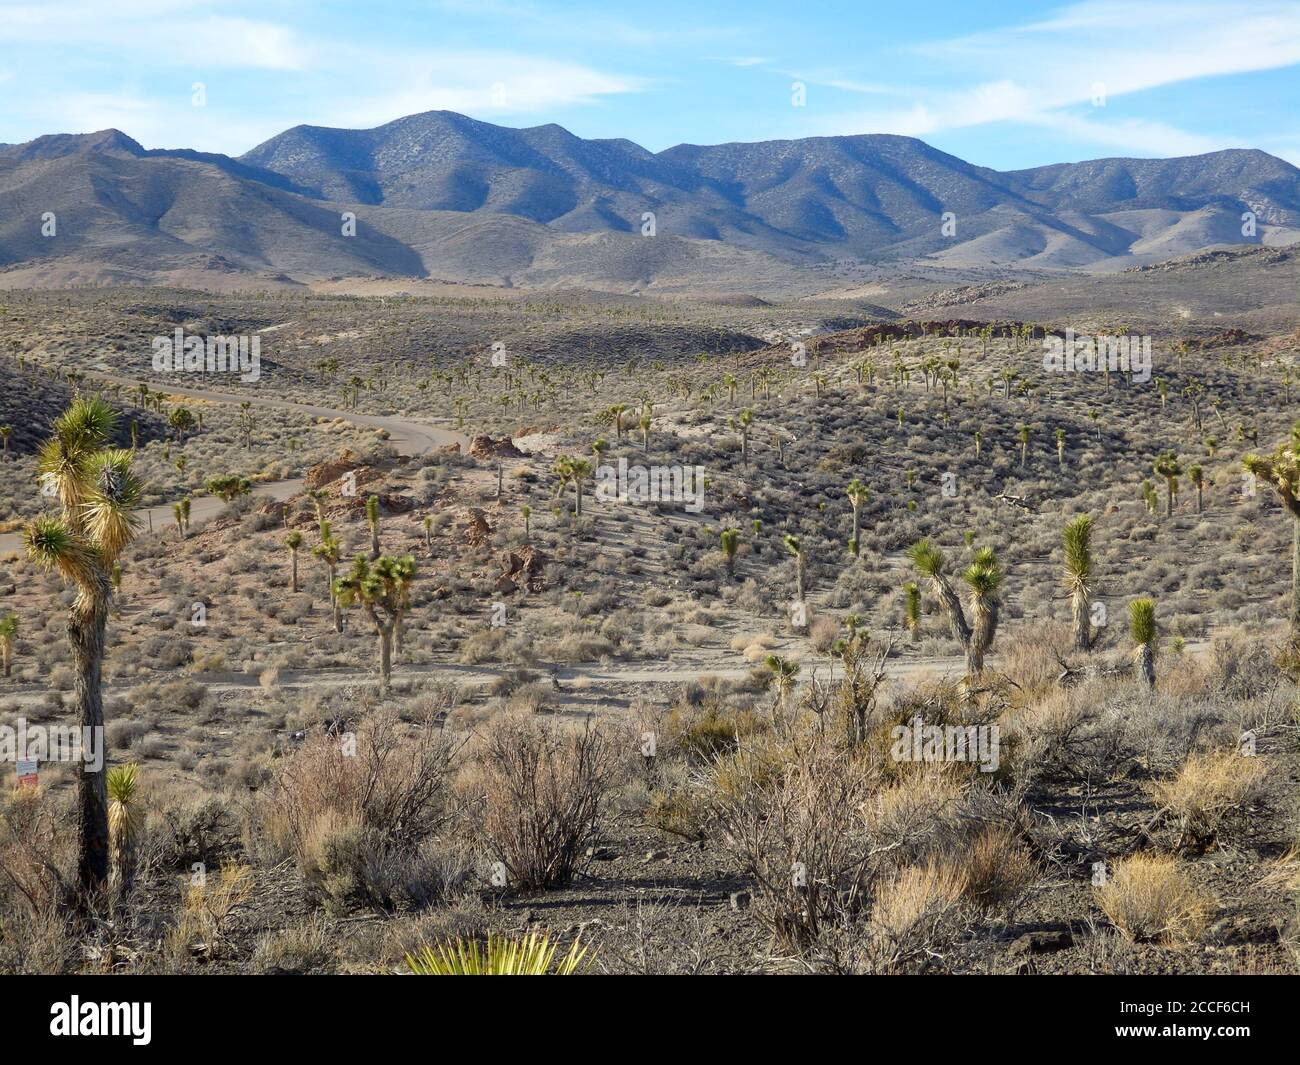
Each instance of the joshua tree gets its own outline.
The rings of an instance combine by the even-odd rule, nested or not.
[[[1158,506],[1158,494],[1150,481],[1143,480],[1141,491],[1143,500],[1150,514],[1155,514]]]
[[[132,514],[141,494],[141,485],[131,470],[132,452],[107,446],[116,426],[116,413],[99,397],[79,397],[55,422],[52,436],[41,448],[37,465],[40,475],[55,486],[62,511],[60,516],[43,515],[32,522],[23,533],[28,554],[40,567],[55,569],[78,590],[68,614],[67,630],[75,674],[74,692],[80,726],[98,736],[104,736],[102,681],[106,624],[112,597],[111,568],[134,536],[138,519]],[[104,765],[95,768],[83,761],[78,768],[78,906],[87,911],[106,883],[109,870],[108,805]]]
[[[1003,575],[991,548],[982,548],[976,551],[972,562],[961,576],[969,588],[967,606],[970,611],[969,621],[958,595],[945,572],[946,558],[941,548],[924,538],[908,550],[908,556],[920,574],[928,579],[949,620],[952,633],[965,650],[968,675],[975,675],[983,670],[984,657],[990,648],[996,633],[1000,606],[999,591]]]
[[[322,488],[308,489],[306,494],[311,500],[314,506],[318,524],[318,527],[324,527],[326,523],[324,507],[325,502],[328,498],[328,492]]]
[[[723,376],[723,386],[728,389],[729,397],[729,402],[733,405],[735,404],[738,381],[734,375],[728,373]]]
[[[366,518],[369,527],[371,543],[370,556],[371,561],[380,558],[379,528],[380,522],[380,503],[377,495],[372,494],[368,498],[365,505]]]
[[[1066,433],[1063,428],[1058,428],[1055,432],[1055,438],[1058,457],[1058,467],[1063,469],[1064,463],[1064,453],[1065,449]]]
[[[978,430],[974,434],[974,441],[976,458],[978,459],[981,455],[982,451],[982,432]]]
[[[1090,617],[1090,605],[1093,572],[1090,542],[1094,520],[1087,514],[1078,517],[1066,525],[1063,535],[1064,547],[1064,583],[1070,595],[1076,650],[1087,651],[1091,648],[1093,640]]]
[[[371,620],[379,636],[379,664],[382,687],[387,688],[390,683],[393,642],[409,604],[409,587],[416,570],[414,558],[410,555],[399,558],[384,556],[370,562],[360,556],[356,557],[349,574],[334,581],[334,594],[341,607],[359,606]]]
[[[720,545],[725,558],[726,571],[729,578],[734,576],[735,560],[739,543],[739,533],[737,529],[729,527],[722,530],[720,536]]]
[[[19,620],[17,614],[12,614],[0,619],[0,666],[2,670],[3,676],[7,678],[11,676],[14,646],[19,626]]]
[[[800,538],[791,534],[783,536],[783,542],[787,550],[795,558],[796,574],[796,600],[802,603],[805,597],[805,572],[806,560],[804,550]]]
[[[1161,454],[1156,460],[1153,468],[1155,473],[1166,480],[1167,494],[1166,516],[1171,516],[1173,512],[1176,479],[1183,471],[1174,452],[1169,451]]]
[[[526,542],[531,542],[531,527],[530,523],[531,519],[532,509],[528,504],[524,504],[521,508],[521,515],[523,518],[525,526],[525,538]]]
[[[303,541],[302,534],[296,530],[289,533],[285,541],[291,556],[291,592],[297,594],[299,590],[298,567],[298,553]]]
[[[640,418],[638,423],[643,435],[643,452],[648,453],[648,435],[653,422],[652,414],[647,410]]]
[[[142,820],[137,791],[139,767],[135,764],[113,766],[107,773],[108,817],[111,864],[120,890],[124,892],[130,889],[134,876],[136,861],[136,846]]]
[[[1020,442],[1021,456],[1020,466],[1023,468],[1026,463],[1027,453],[1027,449],[1031,434],[1031,427],[1027,424],[1020,424],[1018,431],[1018,437]]]
[[[626,404],[619,403],[611,406],[608,411],[612,418],[616,429],[616,440],[621,442],[623,427],[623,423],[622,419],[623,415],[628,409]]]
[[[852,553],[856,557],[860,555],[860,509],[869,499],[869,492],[859,479],[854,478],[846,488],[846,495],[851,505],[853,529],[851,544]]]
[[[326,568],[332,608],[332,616],[333,628],[336,633],[342,632],[342,620],[340,608],[335,590],[335,579],[341,555],[341,543],[332,536],[331,527],[329,521],[322,521],[320,529],[321,541],[313,549],[313,554],[322,561]]]
[[[250,493],[252,488],[251,483],[248,479],[237,475],[227,475],[211,478],[207,484],[207,491],[211,494],[220,498],[228,504],[241,497]]]
[[[910,634],[913,643],[918,642],[920,637],[921,619],[921,594],[919,586],[915,581],[909,581],[904,586],[904,625]]]
[[[799,663],[774,655],[768,655],[764,663],[773,675],[777,690],[776,699],[778,706],[783,705],[794,686],[795,680],[800,670]]]
[[[178,443],[183,443],[187,434],[194,428],[195,422],[193,414],[186,407],[178,407],[169,414],[167,420],[169,426],[173,432]]]
[[[1203,513],[1203,468],[1198,464],[1191,464],[1188,468],[1187,472],[1196,490],[1197,498],[1197,514]]]
[[[1290,441],[1279,446],[1271,456],[1266,457],[1251,453],[1243,457],[1243,466],[1257,480],[1272,486],[1292,518],[1292,600],[1290,624],[1293,638],[1300,638],[1300,420],[1292,428]]]
[[[431,516],[425,515],[422,519],[422,525],[426,550],[431,550],[431,532],[433,520]]]
[[[737,420],[741,428],[742,456],[742,463],[747,466],[748,460],[749,432],[754,416],[752,409],[744,409],[740,414]]]
[[[1135,662],[1140,678],[1149,688],[1154,689],[1156,681],[1154,664],[1156,635],[1155,608],[1154,600],[1148,598],[1140,598],[1129,602],[1130,620],[1130,633],[1135,645]]]
[[[4,425],[0,427],[0,448],[2,448],[2,452],[0,452],[0,458],[7,460],[8,456],[9,441],[13,431],[12,426]]]
[[[179,538],[184,539],[185,535],[184,514],[181,502],[178,501],[172,504],[173,515],[178,532]]]

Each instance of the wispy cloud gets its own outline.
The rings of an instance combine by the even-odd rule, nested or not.
[[[1300,4],[1267,2],[1153,3],[1141,5],[1098,0],[1068,6],[1046,19],[962,37],[919,44],[910,49],[919,61],[928,61],[950,71],[970,72],[971,82],[956,89],[907,89],[914,103],[907,107],[827,115],[820,124],[827,129],[854,128],[919,136],[995,123],[1016,123],[1060,131],[1084,142],[1145,154],[1188,154],[1241,143],[1235,136],[1208,137],[1128,114],[1111,118],[1105,108],[1122,97],[1191,80],[1275,69],[1300,64]],[[826,78],[823,84],[855,91],[851,79]],[[861,91],[880,92],[880,87],[867,84]]]

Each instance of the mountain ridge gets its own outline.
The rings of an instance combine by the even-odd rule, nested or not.
[[[679,144],[655,153],[625,138],[584,139],[553,123],[515,129],[444,110],[406,116],[365,131],[310,125],[293,126],[236,157],[185,149],[146,149],[120,130],[45,135],[23,144],[0,146],[0,193],[12,208],[0,222],[0,275],[41,274],[84,263],[85,276],[135,274],[143,281],[173,269],[223,272],[293,282],[353,275],[433,276],[497,284],[592,284],[632,290],[698,283],[706,261],[716,283],[742,283],[746,272],[791,285],[808,265],[923,260],[942,267],[1111,271],[1225,244],[1286,244],[1300,239],[1300,169],[1259,149],[1235,149],[1171,159],[1106,158],[1009,171],[976,166],[918,139],[889,134],[863,134],[707,145]],[[467,248],[462,221],[495,217],[481,249]],[[43,239],[34,220],[48,211],[60,219],[61,236]],[[346,210],[357,214],[356,236],[343,237],[340,220]]]

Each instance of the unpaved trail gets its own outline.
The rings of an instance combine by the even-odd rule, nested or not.
[[[394,667],[391,678],[394,685],[433,677],[470,687],[483,687],[524,667],[543,680],[553,676],[560,684],[558,695],[579,695],[590,689],[570,686],[576,681],[603,686],[624,684],[645,685],[689,683],[707,676],[736,681],[750,676],[755,666],[714,668],[704,663],[673,669],[669,663],[620,666],[584,665],[556,668],[552,673],[547,667],[489,666],[444,662],[431,662]],[[300,669],[279,669],[270,687],[275,690],[320,690],[378,683],[377,670],[367,668],[331,667]],[[105,696],[126,696],[140,684],[192,679],[214,694],[253,690],[262,686],[260,673],[225,671],[199,674],[172,674],[134,678],[130,683],[105,686]],[[936,679],[959,679],[965,672],[964,656],[895,657],[886,663],[885,675],[893,680],[929,675]],[[45,700],[50,690],[47,685],[36,685],[0,694],[3,703],[23,705]],[[1212,646],[1209,640],[1187,642],[1185,654],[1200,654]],[[820,674],[826,663],[806,662],[807,671],[800,676],[801,684],[815,670]],[[988,669],[997,671],[997,656],[990,656]]]
[[[237,406],[244,401],[256,407],[293,412],[315,417],[335,418],[387,431],[388,441],[399,454],[407,457],[422,455],[438,447],[454,444],[467,448],[470,439],[461,433],[392,416],[370,415],[267,397],[235,395],[203,389],[168,386],[161,390],[171,395]],[[303,490],[302,477],[254,484],[252,495],[277,500],[287,499]],[[227,505],[217,497],[199,496],[192,499],[191,521],[197,523],[215,517]],[[158,531],[173,521],[172,504],[168,503],[138,511],[144,528]],[[0,534],[0,555],[21,551],[21,533]],[[87,373],[88,377],[104,382],[132,386],[138,382],[105,374]]]

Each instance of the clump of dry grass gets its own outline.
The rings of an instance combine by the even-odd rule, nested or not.
[[[1212,900],[1197,888],[1175,858],[1148,854],[1135,854],[1116,863],[1106,883],[1095,888],[1094,894],[1098,905],[1109,920],[1128,940],[1135,942],[1156,942],[1171,946],[1184,946],[1197,940],[1203,932],[1212,909]]]
[[[1228,820],[1237,815],[1260,796],[1267,769],[1266,763],[1258,757],[1242,755],[1238,751],[1220,751],[1192,754],[1173,779],[1152,782],[1147,788],[1154,800],[1168,811],[1180,825],[1179,847],[1206,847],[1213,843]]]
[[[932,861],[920,865],[907,866],[878,888],[867,929],[877,971],[903,972],[927,964],[936,947],[953,940],[962,901],[970,886],[966,872],[949,863]]]

